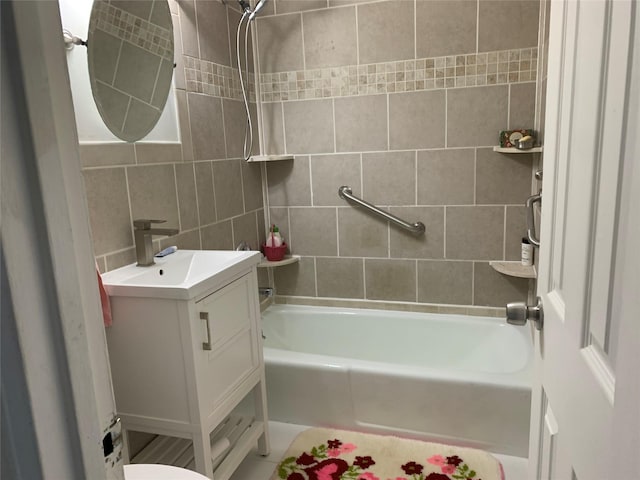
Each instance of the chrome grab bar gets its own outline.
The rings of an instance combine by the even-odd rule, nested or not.
[[[340,198],[352,202],[365,208],[393,223],[417,235],[423,234],[425,231],[425,225],[421,222],[409,223],[392,214],[380,209],[372,204],[353,195],[351,187],[347,186],[341,186],[338,190],[338,194]]]
[[[528,198],[525,205],[526,209],[527,229],[527,237],[530,243],[536,247],[540,247],[540,241],[536,234],[535,224],[534,207],[534,203],[541,203],[542,197],[541,192]]]

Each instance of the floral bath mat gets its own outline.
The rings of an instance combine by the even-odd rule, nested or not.
[[[488,453],[480,450],[419,441],[394,437],[318,428],[312,428],[301,433],[293,442],[276,468],[271,480],[505,480],[500,462]]]

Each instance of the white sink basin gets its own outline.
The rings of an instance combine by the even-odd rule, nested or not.
[[[227,279],[230,281],[235,275],[259,263],[261,259],[260,253],[256,251],[237,251],[180,250],[163,258],[155,258],[156,265],[145,267],[139,267],[133,264],[108,272],[101,277],[109,296],[119,296],[150,297],[180,299],[191,299],[209,290]]]

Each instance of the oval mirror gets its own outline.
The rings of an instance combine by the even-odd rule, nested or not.
[[[174,64],[173,25],[167,0],[95,0],[91,12],[88,37],[88,65],[92,92],[99,113],[109,130],[120,139],[130,142],[139,140],[148,134],[156,124],[164,108],[171,86]]]

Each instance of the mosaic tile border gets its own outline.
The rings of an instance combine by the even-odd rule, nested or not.
[[[242,100],[242,94],[238,69],[231,67],[222,65],[188,56],[184,56],[184,60],[186,81],[186,90],[189,92],[195,92],[213,96]],[[247,85],[250,101],[255,103],[255,74],[249,72]]]
[[[160,56],[170,62],[174,63],[173,34],[172,29],[166,29],[104,2],[95,2],[96,14],[92,16],[90,30],[98,29],[124,40],[149,52]]]
[[[498,51],[474,54],[458,55],[362,65],[354,65],[311,70],[272,73],[260,75],[260,83],[261,101],[268,102],[320,98],[417,91],[445,88],[453,88],[535,81],[537,76],[538,47]]]

